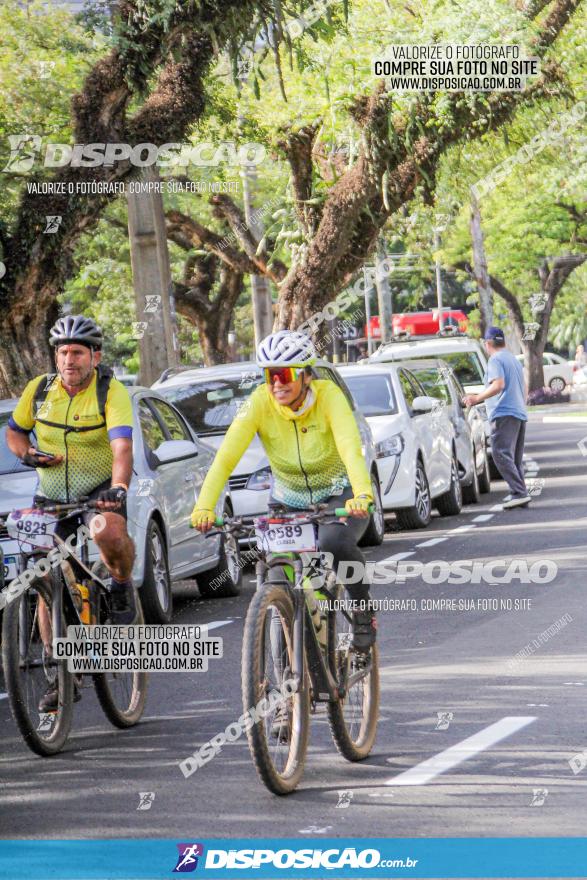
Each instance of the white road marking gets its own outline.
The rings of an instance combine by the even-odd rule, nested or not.
[[[576,422],[579,423],[587,422],[587,416],[573,415],[568,416],[543,416],[542,423],[555,423],[572,424]]]
[[[468,524],[454,529],[449,531],[448,534],[451,535],[463,533],[477,527],[472,524]]]
[[[416,545],[417,548],[428,547],[436,545],[443,542],[447,540],[446,536],[438,538],[434,538]]]
[[[208,630],[212,630],[229,624],[233,622],[233,619],[224,620],[216,621],[206,624],[200,624],[203,626],[207,626]]]
[[[0,700],[6,699],[8,698],[8,694],[6,693],[0,693]]]
[[[385,785],[391,786],[416,785],[425,785],[439,775],[452,769],[467,760],[515,733],[536,720],[536,716],[508,716],[433,757],[424,761],[412,768],[387,781]]]
[[[395,554],[380,560],[380,562],[385,562],[398,561],[409,557],[415,555],[415,551],[411,551],[407,552],[403,552]]]
[[[493,518],[493,514],[485,514],[477,516],[473,520],[473,522],[485,522]]]
[[[502,511],[503,509],[502,505],[501,503],[495,505],[488,509],[492,512]]]

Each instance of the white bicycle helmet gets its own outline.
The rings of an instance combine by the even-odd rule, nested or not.
[[[259,344],[257,348],[257,365],[262,368],[287,366],[300,367],[309,366],[315,363],[317,359],[317,354],[312,340],[305,334],[298,331],[282,330],[265,337]]]

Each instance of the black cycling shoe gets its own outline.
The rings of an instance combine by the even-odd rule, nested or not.
[[[49,685],[45,693],[41,698],[38,705],[38,711],[43,714],[54,713],[58,711],[58,688],[57,683],[53,685]],[[73,702],[79,702],[82,697],[81,691],[78,683],[74,680]]]
[[[353,612],[353,646],[355,650],[360,653],[368,653],[376,641],[377,627],[377,620],[373,611],[367,610]]]
[[[135,621],[137,614],[137,607],[134,587],[130,582],[128,585],[116,586],[111,586],[110,597],[111,605],[109,619],[112,624],[119,625],[130,625]]]

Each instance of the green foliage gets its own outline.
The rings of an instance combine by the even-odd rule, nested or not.
[[[92,39],[75,23],[68,11],[53,7],[49,16],[44,4],[39,1],[24,5],[16,0],[3,0],[0,10],[0,27],[2,34],[2,49],[0,57],[0,169],[6,168],[10,155],[9,136],[28,134],[40,136],[43,142],[70,143],[72,139],[70,119],[70,99],[80,88],[87,73],[104,48],[104,38],[97,33]],[[22,190],[29,177],[4,171],[0,191],[0,219],[10,228]],[[43,171],[38,162],[34,171]]]

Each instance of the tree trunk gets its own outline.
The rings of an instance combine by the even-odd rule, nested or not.
[[[525,341],[522,343],[524,354],[524,362],[525,374],[529,392],[538,390],[544,387],[543,353],[544,349],[544,343],[536,339],[531,341]]]
[[[211,291],[216,279],[216,273],[219,261],[213,256],[198,260],[193,266],[189,260],[186,280],[192,284],[188,288],[187,284],[175,285],[176,310],[189,320],[197,329],[205,365],[210,366],[230,362],[231,356],[228,335],[234,307],[243,289],[244,283],[244,275],[228,266],[220,263],[220,285],[215,297],[211,299]]]
[[[493,323],[493,298],[487,265],[479,206],[475,194],[471,190],[471,204],[470,227],[472,245],[474,276],[479,294],[480,312],[481,316],[480,323],[481,334],[483,337],[487,329]]]

